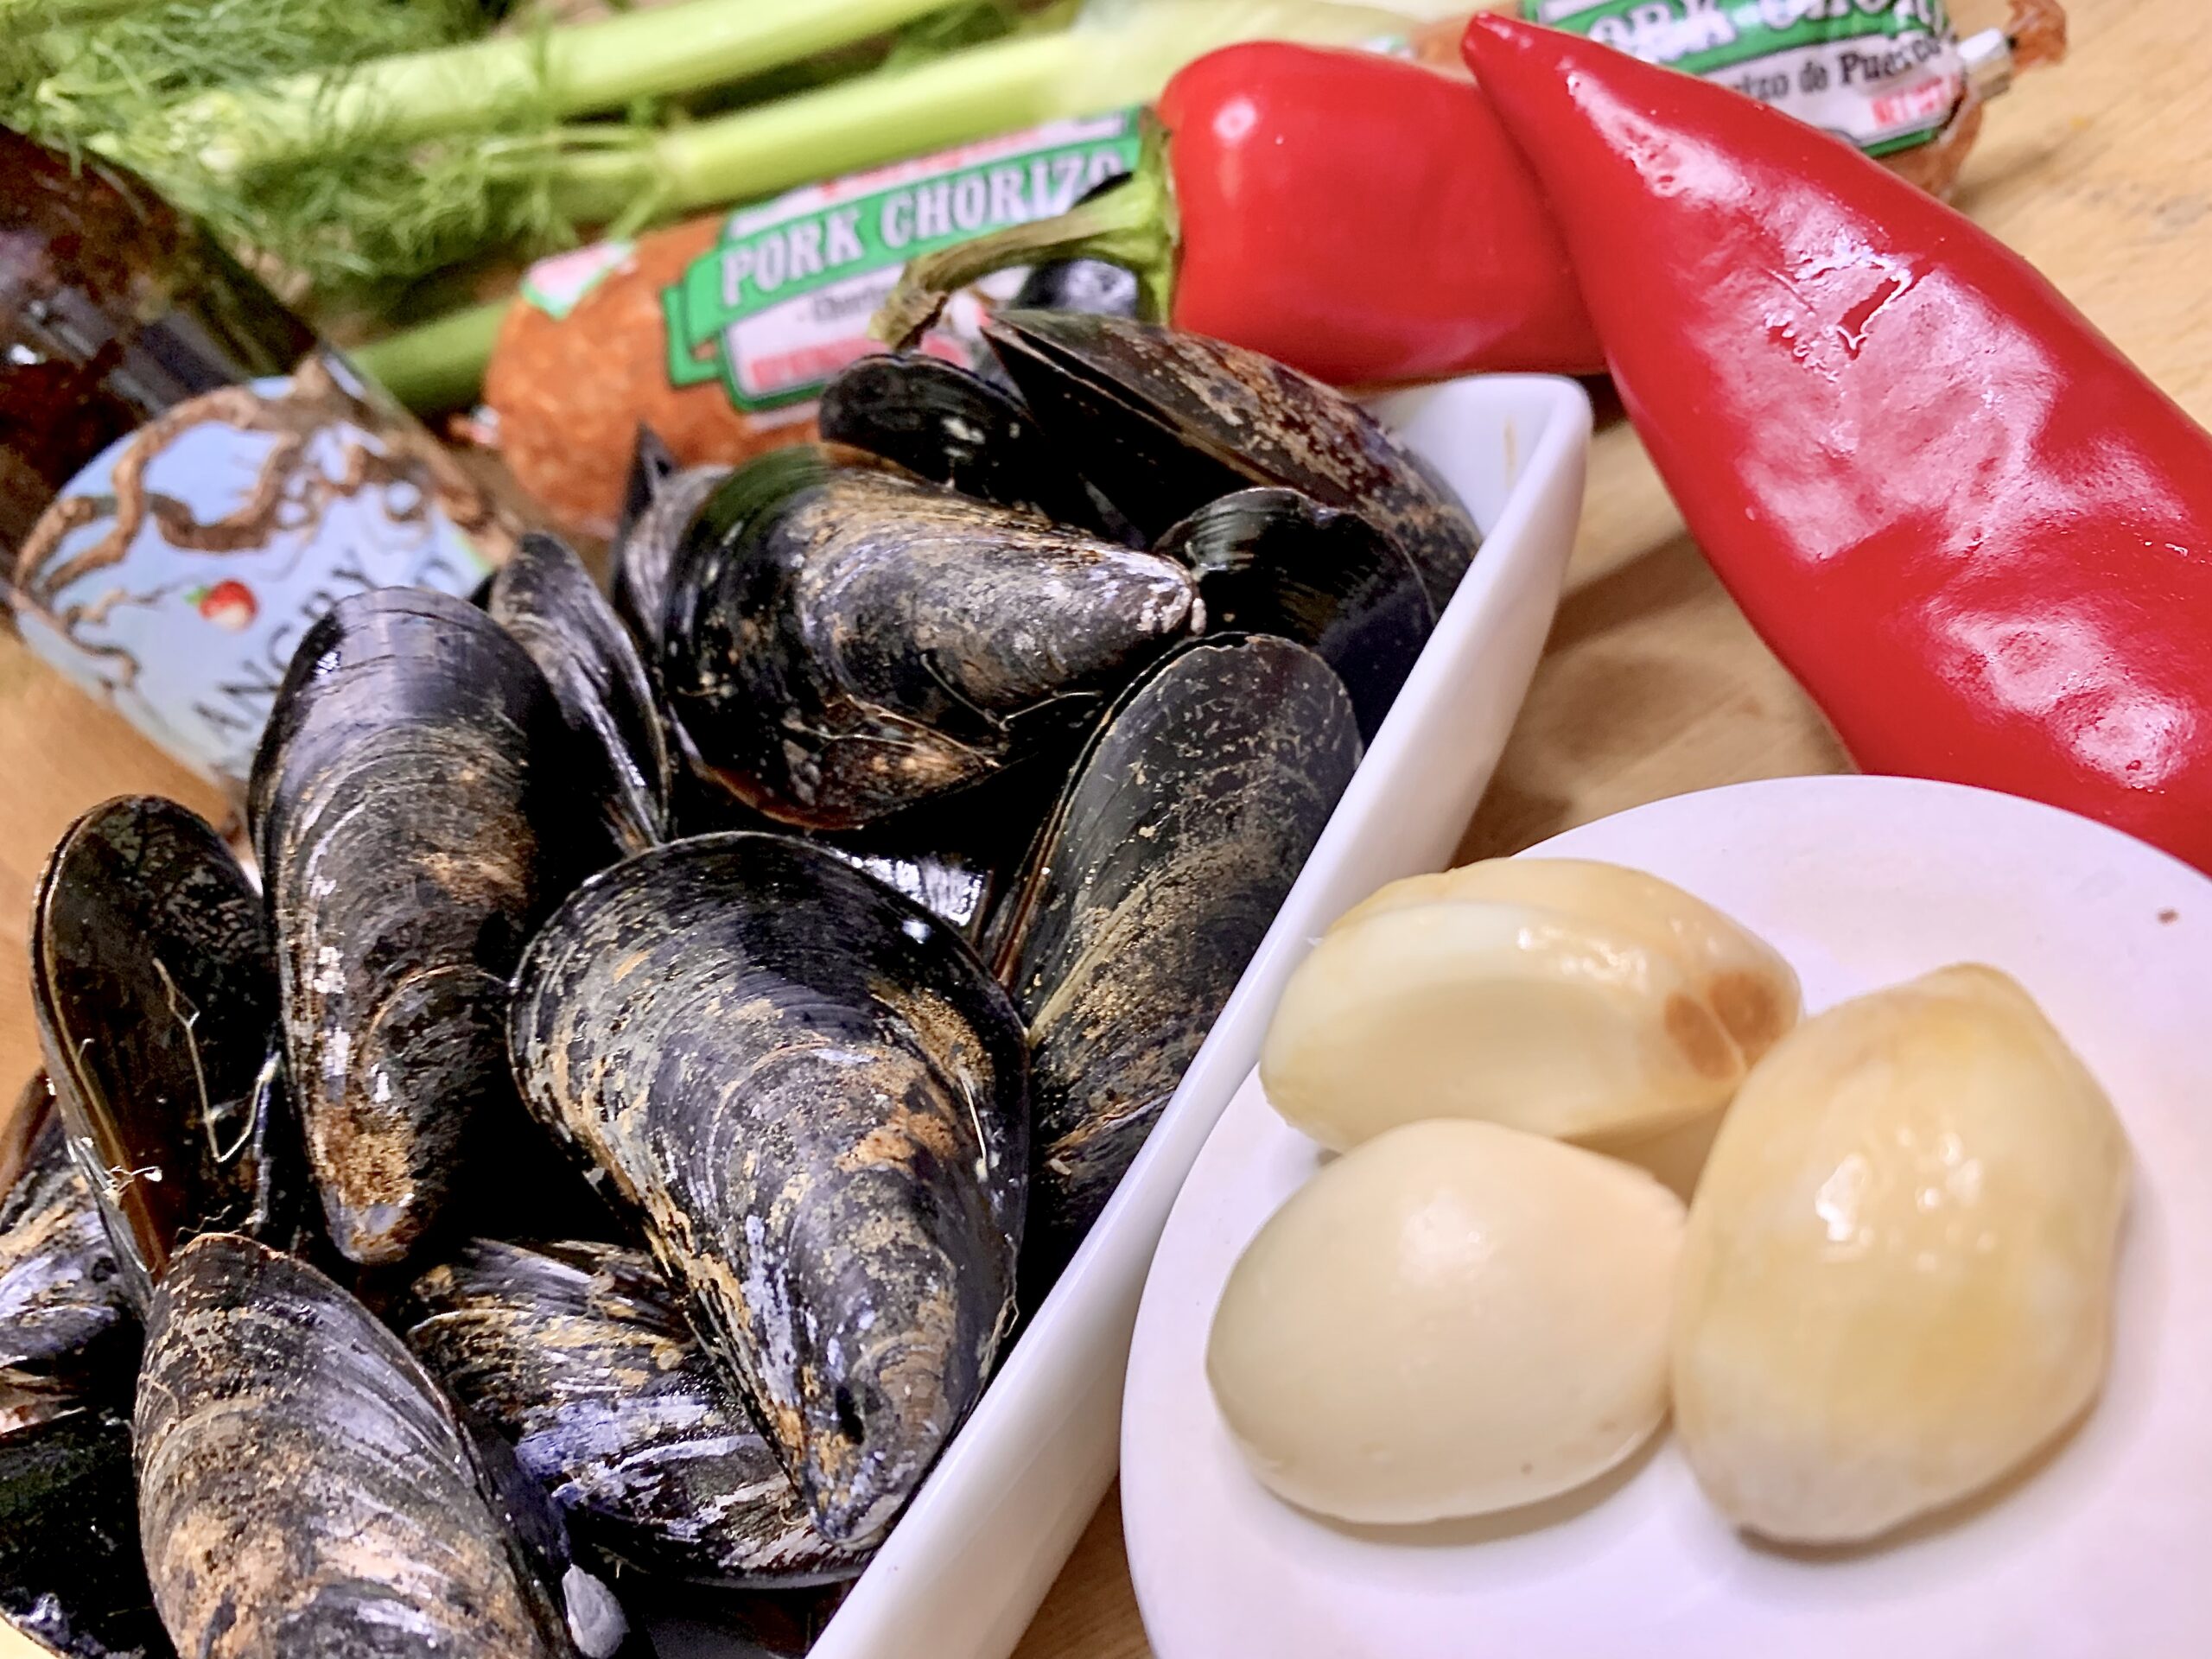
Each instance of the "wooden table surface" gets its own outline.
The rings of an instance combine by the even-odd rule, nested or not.
[[[1510,853],[1570,826],[1673,793],[1758,778],[1844,769],[1847,763],[1817,714],[1758,640],[1702,564],[1630,432],[1617,422],[1599,434],[1571,588],[1502,767],[1461,848],[1462,859]],[[2200,0],[2071,0],[2075,51],[2065,65],[2026,77],[1991,116],[1964,179],[1958,205],[2029,256],[2199,420],[2212,424],[2212,127],[2202,111],[2212,73],[2212,8]],[[0,1090],[7,1098],[38,1064],[22,966],[32,887],[47,849],[78,811],[128,790],[165,792],[219,817],[222,802],[38,665],[12,640],[0,639]],[[1018,1659],[1134,1659],[1147,1651],[1122,1552],[1118,1510],[1109,1497],[1036,1619]],[[1962,29],[2000,19],[2004,0],[1953,0]],[[0,1630],[0,1659],[29,1649]]]
[[[1749,779],[1847,769],[1848,763],[1819,715],[1756,637],[1702,563],[1631,432],[1618,422],[1598,435],[1569,592],[1498,774],[1460,848],[1460,861],[1513,852],[1567,828],[1665,796]],[[2201,0],[2068,0],[2075,48],[2067,63],[2024,77],[1990,115],[1962,181],[1957,204],[2029,257],[2197,419],[2212,426],[2212,126],[2202,101],[2212,79],[2212,8]],[[1137,1659],[1148,1653],[1121,1548],[1118,1510],[1109,1497],[1039,1614],[1015,1659]],[[2002,19],[2003,0],[1952,0],[1961,29]]]

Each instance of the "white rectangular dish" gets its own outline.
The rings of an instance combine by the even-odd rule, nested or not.
[[[899,1524],[812,1649],[810,1659],[1003,1659],[1014,1648],[1114,1477],[1124,1369],[1145,1274],[1178,1191],[1216,1122],[1251,1066],[1284,977],[1325,922],[1384,882],[1446,862],[1495,767],[1549,629],[1580,515],[1591,421],[1588,400],[1573,381],[1541,377],[1476,377],[1382,397],[1373,408],[1464,501],[1484,533],[1484,545],[1443,616],[1266,938],[1142,1151],[1077,1254]],[[660,1633],[663,1659],[741,1659],[748,1645],[690,1627]]]

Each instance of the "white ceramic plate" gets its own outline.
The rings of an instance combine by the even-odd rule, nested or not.
[[[1374,405],[1385,422],[1459,493],[1485,534],[1484,549],[1446,610],[1276,920],[1144,1148],[1084,1245],[905,1516],[812,1649],[810,1659],[1001,1659],[1012,1650],[1114,1477],[1123,1366],[1145,1270],[1179,1186],[1238,1083],[1255,1064],[1267,1015],[1291,966],[1324,923],[1387,880],[1438,866],[1449,857],[1497,762],[1548,631],[1579,518],[1591,418],[1587,399],[1574,382],[1542,377],[1478,377],[1389,396]],[[737,1659],[753,1648],[690,1624],[657,1630],[662,1659]]]
[[[1413,1529],[1337,1528],[1279,1503],[1249,1476],[1220,1421],[1201,1371],[1205,1337],[1227,1271],[1255,1230],[1317,1166],[1318,1149],[1274,1116],[1255,1077],[1237,1094],[1183,1189],[1147,1283],[1129,1368],[1124,1418],[1122,1506],[1131,1569],[1159,1659],[2171,1659],[2212,1654],[2212,882],[2139,842],[2056,810],[1956,786],[1892,779],[1821,778],[1750,785],[1664,801],[1560,836],[1532,853],[1603,859],[1649,869],[1710,900],[1770,938],[1799,969],[1810,1010],[1961,959],[1989,961],[2023,980],[2113,1095],[2134,1147],[2137,1181],[2120,1272],[2115,1357],[2103,1399],[2070,1440],[1995,1497],[1891,1544],[1821,1558],[1751,1546],[1710,1510],[1669,1440],[1582,1492],[1503,1517]]]

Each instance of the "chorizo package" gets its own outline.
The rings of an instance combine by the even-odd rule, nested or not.
[[[1948,195],[1980,130],[1984,103],[2009,86],[2012,72],[2063,55],[2066,19],[2059,0],[2012,0],[2008,24],[1959,38],[1943,0],[1519,0],[1518,15],[1724,84],[1851,142],[1933,194]]]
[[[790,193],[760,205],[563,254],[533,266],[504,323],[486,377],[485,395],[499,448],[518,481],[572,531],[603,537],[613,529],[637,428],[651,427],[681,465],[731,461],[811,436],[814,403],[829,379],[854,358],[875,349],[866,327],[908,258],[1011,224],[1060,214],[1088,191],[1134,166],[1140,141],[1136,111],[1048,124]],[[1001,272],[957,299],[924,347],[965,362],[975,350],[983,309],[1020,289],[1023,272]]]

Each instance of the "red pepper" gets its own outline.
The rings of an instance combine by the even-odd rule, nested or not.
[[[1542,179],[1567,236],[1626,407],[1707,556],[1753,623],[1831,718],[1854,757],[1867,769],[1951,779],[2031,797],[2095,817],[2212,869],[2212,441],[2024,261],[1970,223],[1840,143],[1732,92],[1548,29],[1482,17],[1467,32],[1465,54],[1501,118]]]
[[[1071,257],[1107,258],[1140,273],[1150,316],[1263,352],[1335,385],[1426,379],[1478,370],[1594,371],[1602,359],[1560,241],[1529,174],[1472,84],[1409,62],[1367,53],[1264,42],[1230,47],[1193,61],[1171,79],[1156,109],[1165,143],[1150,146],[1133,180],[1054,220],[1018,226],[913,262],[878,322],[880,337],[911,338],[950,292],[996,269]]]

